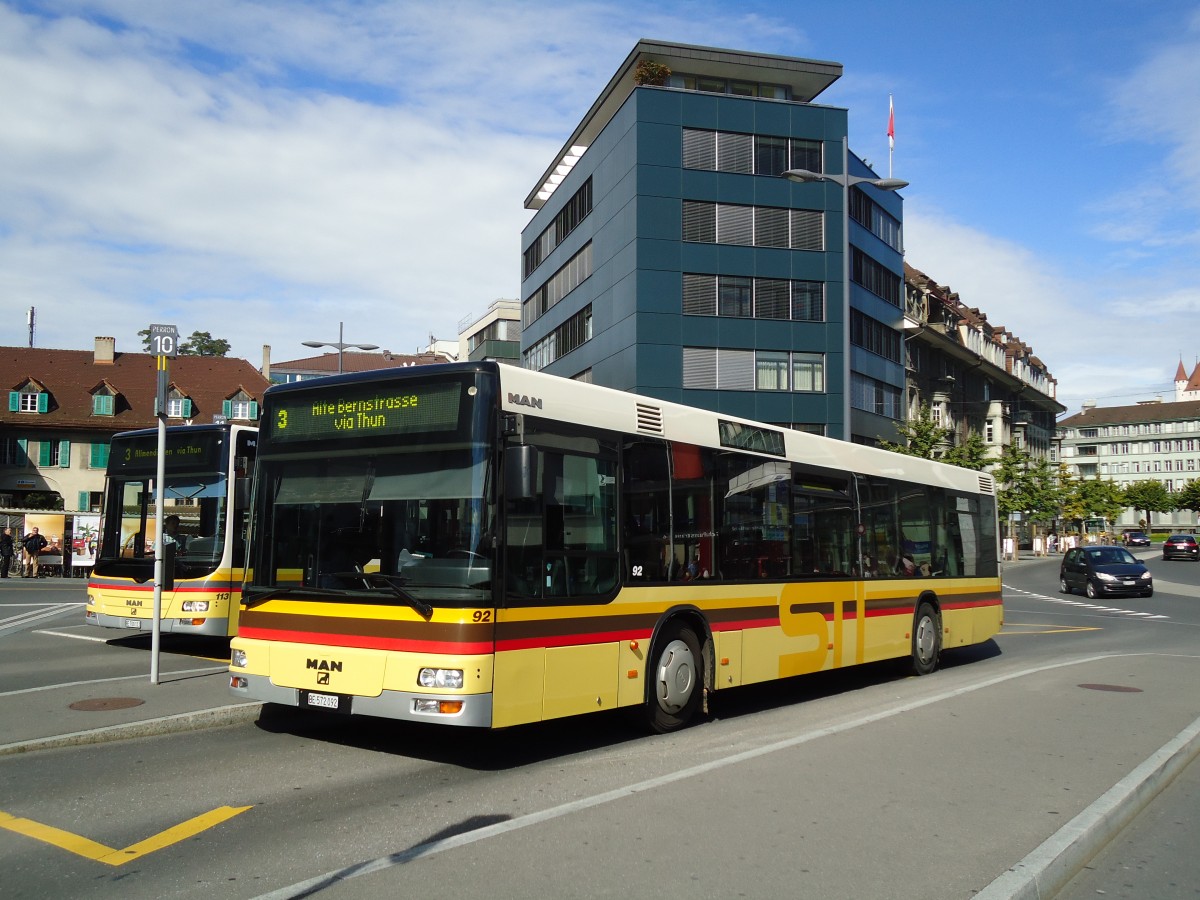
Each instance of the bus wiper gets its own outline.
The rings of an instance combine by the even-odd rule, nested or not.
[[[389,590],[396,596],[403,600],[420,615],[428,621],[433,617],[434,608],[405,590],[402,586],[405,581],[404,576],[391,575],[375,572],[356,573],[367,582],[369,587],[374,581]]]
[[[251,594],[244,590],[242,602],[247,609],[252,608],[270,599],[284,595],[315,596],[328,596],[328,591],[302,586],[295,585],[293,586],[285,586],[264,590],[260,592],[256,591]]]

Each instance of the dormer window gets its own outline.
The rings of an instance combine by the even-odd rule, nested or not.
[[[92,390],[92,415],[99,416],[115,416],[116,398],[117,392],[108,382],[102,382]]]
[[[193,411],[193,405],[192,400],[176,388],[172,386],[168,396],[167,407],[167,416],[170,418],[178,418],[187,419],[192,417]]]
[[[29,382],[17,390],[10,391],[9,398],[9,411],[25,413],[47,413],[49,406],[49,393],[33,382]]]
[[[223,413],[228,420],[242,420],[253,421],[258,419],[259,413],[259,404],[248,394],[243,390],[239,390],[237,393],[223,402]]]

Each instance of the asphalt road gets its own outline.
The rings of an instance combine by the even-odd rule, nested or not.
[[[526,897],[536,892],[558,897],[969,897],[984,890],[1200,717],[1200,565],[1150,561],[1158,581],[1154,598],[1099,603],[1059,595],[1054,564],[1027,561],[1006,570],[1006,628],[994,643],[947,655],[942,670],[927,678],[908,678],[891,664],[826,674],[715,696],[709,721],[674,735],[647,737],[619,715],[596,716],[491,734],[272,711],[255,722],[185,733],[0,757],[0,814],[22,828],[0,827],[4,897],[378,897]],[[107,644],[80,624],[82,589],[38,584],[0,591],[0,693],[97,678],[134,678],[149,671],[146,639],[125,637]],[[1104,889],[1117,896],[1170,897],[1169,884],[1195,886],[1195,763],[1108,847],[1062,896],[1074,900]],[[213,666],[223,648],[168,643],[163,669],[184,673]]]

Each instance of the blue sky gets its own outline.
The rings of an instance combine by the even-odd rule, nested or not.
[[[335,340],[342,319],[347,337],[406,353],[457,333],[458,322],[519,293],[520,230],[529,218],[522,199],[639,37],[838,61],[845,73],[818,101],[850,109],[851,147],[887,174],[887,95],[896,105],[895,175],[912,182],[905,194],[906,260],[1026,341],[1059,381],[1059,398],[1074,412],[1085,398],[1116,406],[1168,392],[1180,358],[1191,371],[1200,348],[1200,3],[1119,0],[1041,2],[688,2],[314,2],[211,0],[196,5],[143,0],[0,1],[0,252],[1,344],[26,344],[25,310],[37,307],[37,346],[88,349],[95,334],[116,336],[118,350],[140,350],[137,332],[153,321],[227,338],[236,354],[258,363],[265,343],[276,361],[308,355],[301,340]]]

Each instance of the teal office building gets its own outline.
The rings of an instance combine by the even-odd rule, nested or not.
[[[904,398],[902,198],[847,147],[847,110],[813,102],[843,71],[836,63],[641,40],[631,52],[525,200],[536,213],[522,233],[522,365],[707,409],[864,443],[895,438]]]

